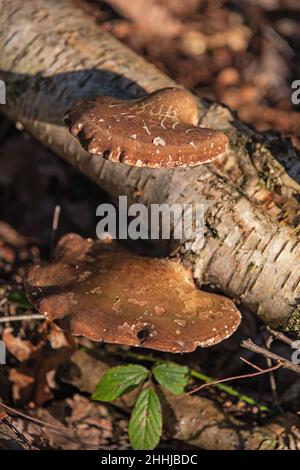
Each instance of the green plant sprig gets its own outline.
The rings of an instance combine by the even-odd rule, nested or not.
[[[160,386],[166,389],[175,396],[183,396],[191,377],[204,381],[206,384],[214,380],[212,378],[183,365],[179,365],[170,361],[159,361],[153,357],[137,353],[133,353],[129,351],[124,355],[140,361],[153,363],[150,369],[138,364],[133,364],[119,365],[108,369],[97,385],[95,391],[92,396],[93,400],[105,402],[110,402],[117,399],[136,388],[140,387],[136,401],[130,417],[128,432],[131,445],[134,450],[152,450],[157,446],[160,440],[163,426],[162,419],[162,410],[159,397],[153,385],[153,377]],[[258,406],[261,411],[268,411],[268,407],[257,405],[253,398],[241,394],[231,387],[220,383],[212,385],[220,390],[238,398],[251,405]],[[121,355],[118,353],[112,353],[115,355]]]

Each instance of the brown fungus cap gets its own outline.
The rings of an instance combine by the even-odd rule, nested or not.
[[[226,151],[228,139],[221,131],[198,127],[198,103],[191,93],[179,88],[166,88],[155,92],[143,98],[131,100],[123,100],[102,96],[80,101],[74,105],[65,116],[65,122],[68,126],[72,135],[78,138],[81,144],[90,154],[99,155],[113,162],[120,162],[130,165],[155,168],[160,167],[189,167],[213,161]]]
[[[68,234],[60,241],[56,250],[56,260],[45,267],[35,266],[28,274],[26,285],[27,296],[49,320],[55,320],[59,326],[75,335],[83,335],[93,340],[143,347],[172,352],[191,352],[198,346],[204,347],[213,345],[229,337],[238,328],[240,321],[240,314],[231,299],[197,290],[190,274],[178,260],[148,258],[133,254],[114,242],[84,240],[79,235]]]

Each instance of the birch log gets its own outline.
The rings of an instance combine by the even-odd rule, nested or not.
[[[206,234],[204,247],[199,250],[190,241],[183,240],[180,247],[183,258],[192,262],[196,283],[203,284],[214,284],[223,292],[240,301],[272,326],[292,326],[300,332],[300,246],[295,227],[299,218],[299,203],[300,159],[296,151],[285,141],[273,134],[258,134],[237,120],[228,109],[220,105],[200,102],[200,124],[222,129],[230,138],[231,150],[221,162],[185,170],[160,169],[156,170],[134,168],[108,162],[84,152],[62,123],[62,116],[72,103],[83,97],[105,94],[123,98],[135,97],[176,83],[99,28],[72,0],[0,0],[0,78],[7,83],[7,103],[0,108],[11,119],[20,121],[31,134],[82,171],[113,196],[127,195],[131,201],[146,203],[187,203],[192,201],[203,204],[205,209]]]

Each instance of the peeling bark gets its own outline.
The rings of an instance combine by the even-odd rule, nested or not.
[[[76,166],[114,196],[127,195],[132,202],[153,203],[187,203],[193,201],[204,205],[207,231],[204,247],[200,250],[194,248],[190,240],[183,240],[180,247],[182,256],[193,264],[195,280],[200,284],[213,284],[229,295],[241,301],[271,326],[286,326],[288,322],[299,332],[300,326],[298,305],[300,296],[300,246],[295,227],[299,218],[299,201],[300,161],[298,153],[287,142],[272,134],[259,134],[235,119],[231,112],[221,105],[199,102],[201,113],[200,124],[223,130],[230,139],[231,149],[223,160],[214,164],[186,170],[156,170],[133,168],[108,162],[98,157],[92,157],[82,150],[64,127],[62,121],[63,114],[75,100],[93,95],[105,94],[123,98],[136,97],[163,87],[176,85],[172,80],[107,34],[102,32],[97,25],[69,0],[60,1],[32,0],[25,4],[20,0],[0,0],[0,79],[7,81],[7,104],[1,108],[11,119],[20,121],[31,134]]]

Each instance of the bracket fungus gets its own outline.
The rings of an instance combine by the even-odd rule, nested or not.
[[[75,335],[82,335],[96,341],[145,347],[170,352],[190,352],[199,346],[204,347],[213,345],[229,337],[238,328],[240,321],[240,314],[232,301],[222,296],[200,291],[195,287],[191,273],[177,260],[143,257],[132,253],[115,242],[86,239],[74,234],[68,234],[61,239],[57,246],[54,261],[46,267],[34,266],[27,275],[26,285],[27,295],[41,313],[49,320],[54,320],[59,326]]]
[[[101,156],[113,162],[121,162],[129,165],[154,168],[163,167],[190,167],[205,163],[211,162],[225,153],[228,143],[227,137],[221,131],[198,127],[198,105],[196,100],[190,92],[179,88],[164,88],[142,98],[130,100],[123,100],[105,96],[101,96],[79,101],[67,112],[64,119],[72,135],[78,138],[81,144],[90,154]]]

